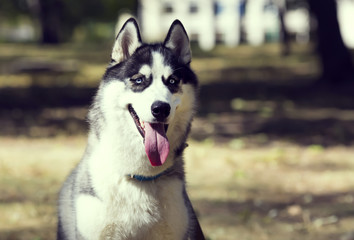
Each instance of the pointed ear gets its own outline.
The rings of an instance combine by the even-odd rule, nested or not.
[[[178,58],[179,63],[188,64],[191,62],[191,52],[189,40],[188,36],[182,24],[179,20],[175,20],[172,24],[164,42],[164,46],[171,49]]]
[[[112,62],[119,63],[125,60],[134,53],[135,50],[142,44],[139,30],[138,25],[135,19],[133,18],[129,18],[125,23],[120,31],[117,36],[114,44],[113,49],[111,56]]]

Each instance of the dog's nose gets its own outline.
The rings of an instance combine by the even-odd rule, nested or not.
[[[157,101],[152,104],[151,109],[152,114],[156,119],[156,120],[161,122],[165,121],[168,116],[169,116],[171,107],[170,106],[168,103],[160,101]]]

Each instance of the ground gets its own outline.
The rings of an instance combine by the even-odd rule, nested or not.
[[[208,239],[273,240],[289,239],[354,240],[354,103],[352,95],[342,88],[334,89],[313,84],[319,75],[316,58],[312,53],[312,46],[294,46],[290,56],[281,56],[278,45],[268,45],[257,48],[244,46],[234,49],[219,47],[209,54],[196,51],[192,66],[197,72],[201,82],[199,111],[192,127],[191,137],[185,154],[188,185],[188,190],[204,231]],[[0,240],[34,240],[55,239],[56,223],[56,204],[58,191],[65,178],[81,157],[85,149],[87,125],[85,118],[90,101],[108,60],[109,47],[64,45],[59,47],[40,47],[32,45],[0,45],[0,133]]]

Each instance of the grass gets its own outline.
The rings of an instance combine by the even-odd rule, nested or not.
[[[205,146],[211,143],[193,143],[187,152],[187,168],[189,184],[189,190],[200,214],[202,224],[208,236],[212,239],[339,239],[342,233],[351,231],[354,220],[352,213],[354,178],[353,180],[354,159],[352,150],[342,147],[337,147],[322,149],[315,147],[302,147],[291,144],[276,143],[271,147],[254,147],[235,150],[225,146]],[[214,149],[207,152],[208,147]]]
[[[11,138],[0,138],[1,145],[0,156],[0,183],[1,187],[0,202],[0,210],[2,216],[0,220],[0,239],[55,239],[56,212],[56,201],[59,188],[65,177],[81,156],[84,146],[85,141],[83,137],[48,139],[43,139]]]
[[[186,152],[186,164],[188,189],[206,235],[211,239],[302,239],[338,239],[346,232],[350,232],[354,223],[353,209],[354,193],[354,159],[353,150],[343,147],[332,147],[324,149],[315,146],[303,147],[292,144],[275,143],[270,147],[250,147],[246,145],[240,149],[234,149],[225,145],[216,145],[209,141],[203,142],[190,141],[190,145]],[[35,139],[27,138],[17,139],[0,137],[0,171],[1,199],[0,239],[54,239],[56,219],[56,199],[58,190],[65,177],[80,158],[85,148],[86,136],[77,136],[46,139]]]
[[[354,124],[354,109],[352,96],[309,87],[319,74],[316,58],[311,51],[311,46],[293,46],[292,54],[285,57],[280,55],[280,48],[276,45],[268,45],[255,48],[243,46],[233,49],[218,47],[210,53],[196,52],[192,66],[198,74],[201,83],[199,112],[193,124],[190,141],[185,153],[188,190],[205,233],[209,239],[222,240],[234,239],[251,240],[268,240],[297,239],[312,240],[353,239],[354,211]],[[45,46],[5,44],[0,46],[0,134],[0,240],[42,240],[55,238],[57,193],[66,176],[79,160],[85,150],[87,126],[85,121],[88,105],[106,65],[110,49],[108,45],[77,46],[73,45]]]

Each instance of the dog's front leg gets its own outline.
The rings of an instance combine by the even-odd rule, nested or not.
[[[101,201],[95,197],[88,195],[80,194],[76,201],[77,217],[77,227],[80,234],[83,238],[88,240],[91,239],[99,239],[100,234],[102,227],[103,220],[104,216],[103,217],[104,210],[103,205]]]

